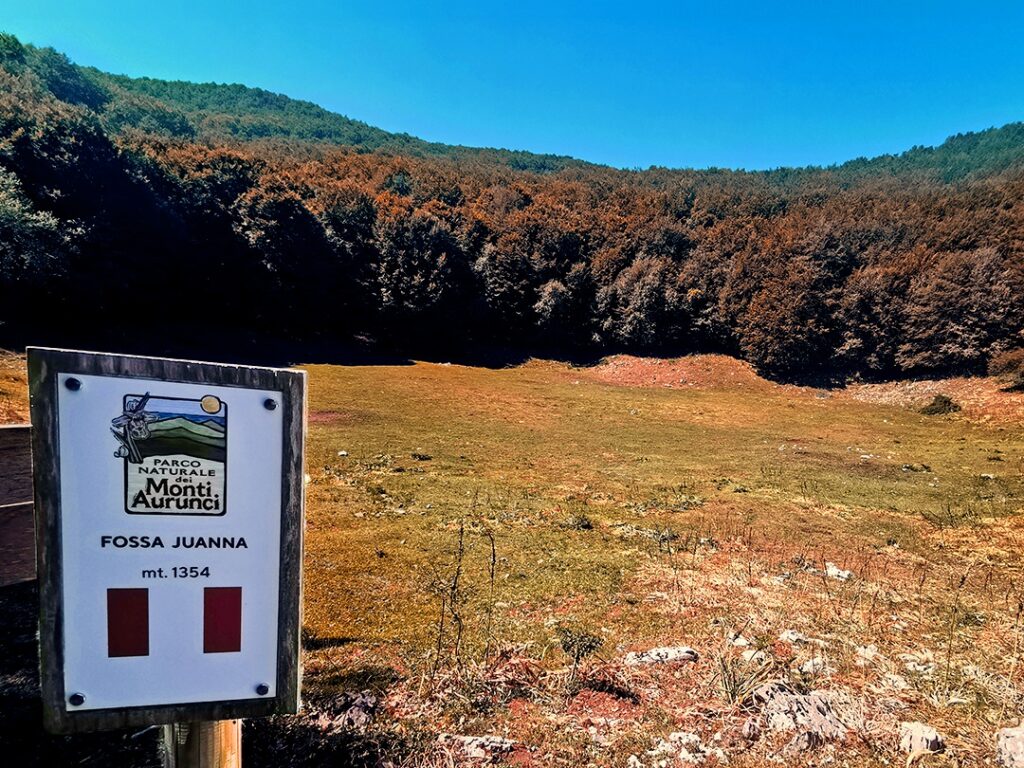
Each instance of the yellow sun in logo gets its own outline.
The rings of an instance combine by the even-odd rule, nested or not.
[[[203,411],[210,414],[216,414],[221,408],[222,404],[218,397],[211,395],[207,395],[201,399],[200,404]]]

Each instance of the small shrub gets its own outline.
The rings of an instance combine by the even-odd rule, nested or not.
[[[1024,392],[1024,372],[1016,374],[1009,380],[1004,388],[1004,391],[1011,392]]]
[[[988,366],[989,374],[1000,378],[1005,385],[1005,391],[1016,392],[1024,392],[1024,348],[1018,348],[995,355],[990,361]]]
[[[577,670],[581,661],[596,652],[603,644],[603,639],[582,628],[569,626],[559,626],[557,630],[562,650],[571,658],[573,662],[567,686],[571,693],[575,683]]]
[[[672,543],[679,539],[679,533],[668,527],[660,527],[653,529],[651,534],[653,539],[657,542],[660,551],[667,551],[671,552],[672,548]]]
[[[995,376],[1002,376],[1021,373],[1024,373],[1024,347],[1006,351],[993,356],[989,362],[988,367],[989,374]]]
[[[978,627],[983,626],[986,622],[986,618],[983,613],[973,610],[964,610],[959,617],[959,625],[963,627]]]
[[[961,411],[961,406],[946,395],[939,394],[935,396],[931,402],[920,410],[921,414],[930,416],[937,415],[945,415]]]
[[[980,522],[978,514],[972,505],[956,506],[947,501],[943,508],[936,511],[922,511],[923,518],[940,530],[948,528],[957,528],[965,526],[976,527]]]
[[[569,657],[573,659],[574,665],[578,665],[580,661],[600,649],[603,644],[602,638],[589,632],[583,628],[567,626],[559,626],[557,631],[562,649]]]
[[[717,658],[719,670],[716,676],[724,696],[729,703],[743,705],[757,687],[771,678],[778,671],[773,663],[753,665],[738,659],[719,654]]]

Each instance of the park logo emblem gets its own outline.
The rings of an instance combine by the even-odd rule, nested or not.
[[[190,515],[219,516],[226,513],[226,476],[228,404],[211,394],[198,399],[159,397],[146,394],[126,394],[123,399],[123,413],[112,419],[110,428],[119,445],[113,455],[124,462],[125,511],[130,514]]]

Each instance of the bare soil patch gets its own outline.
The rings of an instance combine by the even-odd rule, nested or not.
[[[593,367],[571,370],[570,375],[587,380],[625,387],[654,387],[703,390],[720,389],[772,392],[789,395],[802,395],[841,399],[918,410],[926,406],[937,395],[946,395],[963,408],[958,416],[971,421],[1018,424],[1024,422],[1024,392],[1010,392],[1004,382],[994,377],[964,377],[853,384],[836,390],[776,383],[761,377],[750,364],[726,355],[703,354],[677,358],[649,358],[626,355],[610,356]]]
[[[587,379],[619,386],[685,388],[714,388],[723,387],[749,389],[768,389],[777,386],[759,376],[750,364],[729,356],[708,354],[674,358],[650,358],[627,355],[615,355],[604,359],[598,365],[576,371]]]
[[[918,410],[931,402],[936,395],[946,395],[962,407],[961,415],[973,421],[1010,422],[1018,424],[1024,422],[1024,393],[1006,391],[1005,383],[993,377],[960,377],[948,379],[887,382],[879,384],[856,384],[848,386],[841,394],[858,401],[902,407]]]

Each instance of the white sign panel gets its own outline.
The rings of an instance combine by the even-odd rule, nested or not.
[[[58,372],[56,378],[60,472],[64,685],[67,711],[108,709],[274,697],[277,677],[284,409],[279,406],[282,392],[151,379]]]

